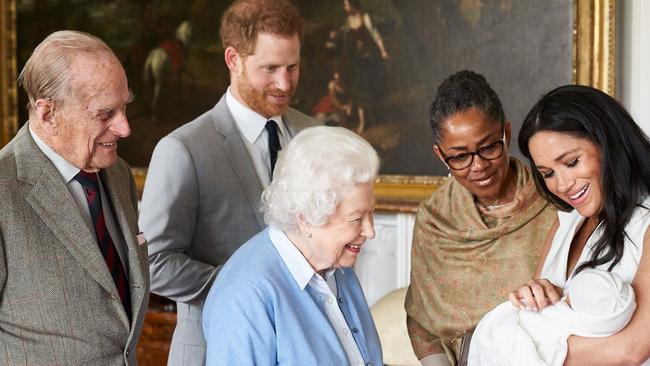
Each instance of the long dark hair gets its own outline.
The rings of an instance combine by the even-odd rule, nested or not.
[[[558,87],[542,97],[533,107],[525,119],[519,134],[518,141],[520,150],[528,158],[536,185],[540,194],[560,209],[567,211],[573,208],[549,191],[542,176],[536,168],[527,145],[532,136],[541,131],[553,131],[589,140],[599,148],[602,160],[601,166],[602,176],[603,206],[597,218],[602,222],[604,230],[602,237],[595,243],[591,258],[576,269],[575,274],[586,268],[594,267],[611,262],[608,268],[610,270],[621,261],[624,249],[625,229],[636,209],[650,192],[650,141],[625,109],[614,99],[605,93],[591,87],[575,85]]]

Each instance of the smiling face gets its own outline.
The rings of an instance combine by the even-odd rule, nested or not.
[[[231,91],[234,97],[254,111],[267,118],[285,113],[295,92],[299,77],[300,49],[300,41],[297,34],[288,38],[283,36],[266,33],[260,33],[257,37],[253,54],[244,57],[231,47],[226,50],[226,61],[231,73]]]
[[[502,153],[498,158],[491,160],[484,159],[475,154],[471,165],[466,168],[457,170],[450,169],[451,173],[460,184],[468,190],[483,204],[492,204],[509,202],[514,194],[512,187],[511,170],[509,166],[509,156],[508,149],[511,133],[511,125],[507,121],[502,128],[499,122],[492,119],[487,113],[475,108],[471,108],[453,115],[443,122],[439,144],[434,145],[434,151],[443,162],[447,158],[465,153],[472,152],[497,142],[505,136],[505,145]]]
[[[126,115],[126,104],[131,100],[125,73],[118,60],[106,52],[90,56],[79,56],[70,64],[74,74],[70,82],[70,88],[74,93],[54,112],[55,132],[49,137],[50,147],[70,163],[83,170],[92,172],[109,167],[117,161],[117,141],[130,135],[130,129]]]
[[[541,174],[549,191],[576,209],[580,215],[587,217],[595,216],[601,211],[603,203],[603,193],[601,179],[601,166],[602,160],[599,147],[588,139],[578,138],[563,133],[547,131],[541,131],[531,137],[528,144],[531,156],[537,169]]]
[[[374,201],[373,187],[371,183],[362,183],[351,187],[328,220],[326,224],[319,226],[312,226],[308,229],[312,233],[311,238],[306,239],[301,251],[313,268],[317,271],[329,268],[344,267],[350,267],[354,265],[365,241],[374,237],[374,225],[373,221]]]

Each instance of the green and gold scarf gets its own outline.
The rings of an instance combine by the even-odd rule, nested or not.
[[[427,200],[422,202],[418,210],[414,231],[411,262],[411,281],[406,300],[409,333],[417,358],[436,353],[446,353],[453,366],[460,348],[460,338],[465,330],[473,329],[484,314],[506,299],[508,293],[532,277],[547,234],[556,217],[556,209],[538,194],[529,169],[521,162],[512,157],[511,164],[515,168],[517,179],[517,191],[513,202],[494,210],[488,210],[476,204],[473,195],[453,178],[440,188]]]

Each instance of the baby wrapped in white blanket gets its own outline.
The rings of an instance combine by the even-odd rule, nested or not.
[[[567,284],[565,295],[561,301],[538,312],[517,309],[509,302],[502,303],[484,316],[475,329],[470,345],[468,364],[485,366],[498,365],[562,365],[567,354],[567,339],[571,334],[586,337],[605,337],[616,333],[627,325],[636,307],[634,292],[630,284],[623,283],[618,275],[598,269],[585,269],[572,278]]]

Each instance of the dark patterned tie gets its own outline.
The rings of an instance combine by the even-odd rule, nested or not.
[[[128,317],[131,318],[131,308],[128,281],[123,265],[107,228],[102,205],[97,173],[89,173],[81,171],[74,177],[82,186],[84,190],[100,250],[114,281],[119,294],[120,299],[126,311]]]
[[[271,177],[273,174],[274,169],[277,159],[278,151],[281,150],[281,147],[278,134],[278,125],[274,120],[270,120],[266,122],[265,128],[268,132],[268,144],[270,157],[271,169]]]

